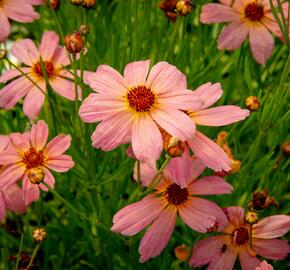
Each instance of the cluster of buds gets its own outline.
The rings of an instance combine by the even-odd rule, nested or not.
[[[77,6],[81,6],[87,9],[89,9],[95,7],[96,3],[96,0],[70,0],[70,3]]]
[[[250,96],[246,98],[245,104],[248,110],[249,109],[251,111],[257,111],[260,107],[260,102],[258,98],[259,97],[254,96]]]
[[[161,128],[161,132],[163,140],[163,145],[164,149],[169,156],[174,157],[181,157],[185,149],[186,145],[185,143],[181,141],[177,138],[172,136],[162,129]]]
[[[60,0],[50,0],[49,2],[51,7],[53,10],[57,10],[59,8],[60,4]]]
[[[33,238],[35,242],[36,243],[38,244],[42,242],[46,239],[47,234],[45,229],[44,227],[42,228],[38,228],[33,231]]]
[[[71,34],[66,35],[64,39],[64,43],[66,48],[69,53],[75,54],[80,52],[83,50],[85,43],[85,42],[80,32],[76,31]]]
[[[272,205],[278,208],[279,206],[275,199],[275,198],[269,196],[269,193],[267,189],[262,189],[264,190],[254,192],[252,196],[252,199],[248,205],[248,208],[254,211],[258,211],[263,210],[267,208]]]

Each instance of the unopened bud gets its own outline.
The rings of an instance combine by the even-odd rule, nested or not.
[[[60,0],[50,0],[50,6],[51,6],[53,10],[57,10],[59,8],[60,4]]]
[[[282,148],[283,152],[285,155],[289,155],[290,153],[290,141],[283,143]]]
[[[176,256],[178,260],[182,261],[186,261],[188,259],[190,252],[190,251],[189,247],[184,244],[183,244],[181,245],[180,245],[176,247],[175,247],[174,251],[175,255]]]
[[[82,6],[85,8],[89,9],[94,7],[96,4],[96,0],[83,0]]]
[[[175,22],[177,16],[176,7],[177,0],[165,0],[161,2],[160,2],[159,6],[162,11],[164,11],[164,12],[166,16],[170,21]]]
[[[259,99],[255,96],[249,96],[248,98],[247,96],[245,103],[247,108],[251,111],[257,111],[260,107],[260,103]]]
[[[6,50],[2,49],[0,49],[0,60],[2,60],[2,59],[6,58]]]
[[[39,244],[39,243],[43,242],[46,238],[47,234],[45,229],[44,227],[42,228],[38,228],[33,231],[33,238],[35,242]]]
[[[79,6],[83,4],[83,0],[70,0],[70,3],[74,5]]]
[[[181,16],[186,16],[192,12],[192,11],[195,7],[194,3],[192,2],[194,1],[188,0],[179,0],[176,5],[176,8],[178,12]]]
[[[164,138],[163,146],[167,154],[172,157],[181,157],[185,149],[186,144],[178,139],[178,138],[170,136],[168,133]]]
[[[79,53],[84,47],[84,41],[80,33],[76,31],[71,34],[66,35],[64,41],[64,43],[66,47],[67,51],[73,54]]]
[[[42,183],[45,176],[43,169],[40,167],[35,167],[37,168],[33,168],[29,169],[28,173],[28,177],[31,183],[34,184],[38,184]]]
[[[259,191],[253,193],[252,199],[248,206],[251,209],[258,210],[262,210],[267,208],[272,205],[276,207],[278,207],[278,204],[274,198],[269,196],[267,188],[263,190]]]
[[[236,173],[240,171],[241,167],[241,162],[238,160],[236,160],[230,159],[231,163],[230,165],[231,167],[230,173]]]
[[[90,27],[88,25],[84,24],[79,27],[79,31],[81,35],[86,36],[88,35],[90,31]]]
[[[258,216],[257,213],[252,211],[248,211],[245,215],[245,218],[244,218],[247,223],[253,225],[251,224],[255,224],[258,220]]]

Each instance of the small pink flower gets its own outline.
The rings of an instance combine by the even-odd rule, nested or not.
[[[246,109],[241,109],[240,107],[231,105],[221,106],[213,108],[208,108],[216,102],[223,94],[220,83],[205,83],[197,88],[193,93],[203,101],[203,105],[197,110],[187,110],[187,112],[196,125],[213,126],[225,126],[242,120],[249,116],[250,111]],[[206,166],[216,171],[222,171],[220,170],[228,171],[232,168],[230,166],[231,162],[227,155],[221,147],[197,130],[195,136],[188,140],[187,143],[197,157],[204,162]]]
[[[6,209],[20,213],[22,213],[26,211],[26,206],[22,197],[22,194],[21,189],[16,185],[18,184],[13,184],[7,187],[2,187],[1,182],[0,185],[0,222],[5,216]],[[2,151],[6,150],[9,144],[9,138],[8,136],[0,135],[0,151]],[[4,167],[0,165],[0,176]]]
[[[59,46],[59,36],[53,32],[45,32],[42,37],[41,43],[38,50],[31,39],[25,39],[14,43],[14,44],[11,50],[13,55],[21,62],[27,66],[25,67],[19,68],[38,85],[42,90],[42,91],[37,87],[27,78],[16,69],[9,70],[0,77],[0,82],[16,79],[9,83],[0,91],[0,107],[6,109],[10,109],[15,106],[16,103],[25,96],[23,107],[24,114],[33,119],[39,114],[45,99],[46,87],[45,78],[41,66],[40,57],[42,58],[43,64],[51,86],[58,94],[70,100],[75,100],[75,89],[74,82],[68,79],[72,79],[73,75],[65,69],[65,66],[69,65],[70,63],[66,49],[63,47]]]
[[[34,20],[39,18],[39,13],[35,12],[32,5],[38,5],[42,4],[45,0],[1,0],[0,3],[0,23],[1,27],[0,36],[0,42],[2,42],[9,36],[11,29],[9,19],[14,20],[18,22],[27,23],[34,21]]]
[[[285,215],[276,215],[267,217],[262,219],[253,225],[252,236],[252,249],[250,246],[250,227],[244,220],[244,208],[233,206],[225,209],[229,222],[222,235],[214,236],[198,241],[194,247],[190,261],[190,265],[193,267],[199,267],[208,264],[208,269],[225,269],[229,270],[233,269],[237,257],[238,257],[243,270],[252,270],[260,265],[260,261],[256,256],[256,254],[261,255],[263,257],[275,260],[282,260],[286,258],[290,249],[286,240],[274,239],[282,236],[288,232],[290,228],[290,217]]]
[[[270,32],[281,38],[282,36],[277,23],[272,13],[269,0],[240,0],[236,1],[226,0],[220,0],[220,4],[213,3],[204,5],[201,10],[200,21],[203,23],[213,23],[228,22],[229,24],[225,28],[219,37],[218,42],[218,47],[220,50],[225,49],[232,51],[240,47],[244,40],[249,36],[250,47],[254,58],[259,64],[264,64],[271,55],[275,44]],[[288,7],[286,2],[282,1],[285,14]],[[277,1],[272,2],[277,6]]]
[[[30,133],[23,134],[17,133],[13,133],[9,135],[10,141],[10,146],[7,150],[0,152],[0,164],[3,165],[3,170],[0,176],[0,185],[6,187],[12,185],[22,178],[22,189],[25,202],[27,205],[33,201],[38,200],[40,193],[39,188],[47,192],[47,188],[44,184],[40,183],[42,181],[52,188],[54,187],[55,180],[49,169],[59,172],[66,172],[75,165],[70,156],[63,154],[69,147],[71,143],[71,136],[62,134],[54,138],[47,145],[48,131],[48,127],[42,119],[36,123],[38,124],[33,125]]]
[[[177,214],[190,227],[194,230],[203,233],[213,229],[221,230],[227,225],[227,220],[223,211],[214,203],[195,195],[210,195],[231,193],[232,187],[221,178],[216,176],[209,176],[196,180],[196,178],[204,169],[204,165],[197,159],[191,158],[188,150],[182,157],[172,159],[165,170],[163,178],[153,194],[148,195],[140,201],[127,206],[116,213],[113,219],[113,225],[112,230],[127,236],[133,235],[143,230],[151,224],[141,241],[139,248],[140,258],[140,262],[144,262],[151,258],[158,256],[166,246],[169,241],[175,225]],[[156,169],[152,168],[146,172],[150,175],[156,174]]]
[[[259,266],[254,269],[257,270],[273,270],[273,269],[272,265],[268,264],[266,261],[262,261]]]
[[[150,60],[130,63],[126,66],[124,72],[124,77],[115,70],[106,65],[102,65],[97,69],[96,73],[87,78],[91,87],[98,93],[91,94],[85,100],[80,108],[80,115],[83,121],[91,123],[101,121],[92,136],[92,145],[97,148],[107,151],[114,149],[121,144],[132,143],[133,152],[140,161],[145,162],[159,159],[163,147],[162,137],[158,127],[161,127],[170,134],[183,140],[187,140],[195,135],[195,126],[193,122],[182,110],[200,108],[200,103],[198,98],[194,96],[193,92],[187,89],[186,77],[176,67],[165,62],[160,62],[153,66],[149,72]]]

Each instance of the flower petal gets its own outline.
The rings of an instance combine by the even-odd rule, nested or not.
[[[232,207],[228,207],[224,208],[224,212],[225,212],[227,216],[229,221],[236,227],[239,226],[244,219],[244,209],[240,207],[236,206],[230,206]]]
[[[3,194],[1,188],[0,190],[0,221],[2,221],[4,219],[6,211],[6,205]]]
[[[49,82],[54,90],[60,95],[69,100],[75,100],[75,87],[74,82],[69,80],[58,77],[56,77],[54,78],[49,80]],[[81,100],[81,92],[79,86],[78,89],[78,99]]]
[[[50,159],[45,160],[45,166],[57,172],[66,172],[74,166],[74,163],[70,155],[61,155],[59,156],[55,156],[48,158]],[[51,181],[52,183],[51,178],[49,178],[50,174],[46,180],[46,181],[50,181],[51,184]]]
[[[37,49],[34,43],[31,39],[23,39],[23,40],[15,42],[11,49],[12,54],[21,62],[29,66],[34,66],[32,65],[39,61],[39,54]]]
[[[26,206],[23,199],[21,190],[16,183],[7,187],[3,190],[3,193],[5,200],[7,208],[8,209],[11,211],[17,212],[18,213],[22,213],[26,211]],[[1,194],[1,190],[0,192]]]
[[[142,162],[140,162],[140,176],[142,185],[147,187],[148,186],[150,185],[152,180],[153,180],[157,173],[158,172],[155,164],[150,164]],[[134,180],[138,181],[138,174],[137,170],[138,162],[135,162],[134,169]]]
[[[40,150],[44,147],[47,141],[48,135],[48,127],[46,123],[42,120],[41,120],[36,123],[38,124],[33,125],[31,131],[31,143],[34,148],[39,151]]]
[[[243,270],[253,270],[260,264],[260,260],[255,256],[251,255],[248,250],[247,247],[241,247],[239,250],[239,258],[241,266]]]
[[[224,22],[228,22],[235,21],[240,19],[240,15],[238,11],[237,11],[231,7],[219,4],[210,3],[212,4],[207,4],[202,6],[201,10],[200,19],[201,22],[206,24]]]
[[[11,27],[7,16],[2,9],[1,7],[0,12],[0,23],[1,27],[0,36],[0,42],[2,42],[9,36],[11,29]]]
[[[127,64],[124,71],[124,76],[129,85],[133,86],[144,85],[146,80],[147,76],[149,70],[150,60],[145,60],[147,61],[138,61]]]
[[[56,68],[60,68],[66,66],[70,64],[70,60],[69,59],[68,54],[65,48],[61,46],[59,46],[55,49],[54,54],[51,60]]]
[[[189,183],[196,179],[206,168],[206,166],[200,159],[195,156],[191,157],[192,161],[191,162],[190,179]]]
[[[0,185],[3,189],[4,188],[15,183],[22,178],[24,173],[26,169],[22,164],[16,163],[18,164],[12,164],[4,167],[0,175]]]
[[[19,76],[20,76],[24,75],[17,69],[12,69],[5,72],[5,73],[0,76],[0,82],[4,82],[15,78]],[[31,70],[31,68],[25,67],[21,67],[23,68],[19,68],[23,73],[28,74]]]
[[[23,198],[25,202],[26,205],[28,205],[32,203],[33,202],[38,200],[40,196],[40,192],[39,187],[37,184],[32,184],[29,179],[27,173],[25,173],[23,180],[22,186]]]
[[[49,187],[53,189],[54,187],[55,181],[54,177],[49,170],[44,167],[42,167],[43,171],[44,171],[45,177],[43,180],[43,182],[47,184]],[[45,185],[41,183],[40,185],[39,183],[39,186],[42,190],[47,191],[48,191],[48,189]]]
[[[59,44],[59,37],[55,32],[51,31],[47,31],[43,33],[39,49],[40,54],[44,62],[45,61],[51,61]]]
[[[169,241],[175,225],[176,217],[176,208],[171,207],[167,207],[159,216],[153,223],[151,227],[147,231],[143,237],[140,243],[138,250],[140,254],[140,262],[142,263],[146,261],[151,258],[158,256],[166,246]]]
[[[211,261],[211,262],[208,267],[207,270],[215,270],[219,269],[222,270],[232,270],[234,269],[234,265],[237,257],[237,251],[229,246],[227,246],[225,252],[224,252],[219,256],[216,257],[215,260]]]
[[[26,134],[16,133],[11,133],[9,136],[10,140],[12,144],[17,150],[20,154],[21,153],[28,151],[30,148],[31,147],[29,138]]]
[[[44,150],[44,153],[48,158],[58,156],[62,154],[70,147],[71,143],[71,137],[70,135],[60,134],[49,142]]]
[[[0,153],[0,168],[1,166],[2,165],[7,165],[17,163],[22,160],[22,158],[20,154],[18,153],[13,149],[12,150],[8,150],[1,152]],[[1,173],[1,169],[0,171]]]

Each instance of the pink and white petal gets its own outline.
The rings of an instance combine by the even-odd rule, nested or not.
[[[250,29],[249,35],[250,41],[250,46],[254,59],[260,64],[265,64],[266,62],[270,57],[274,49],[275,43],[273,38],[267,28],[262,25],[257,23],[257,25],[251,28]]]
[[[31,145],[30,144],[30,139],[26,134],[16,133],[11,133],[9,136],[11,142],[15,149],[15,151],[20,152],[18,153],[22,154],[30,149]]]
[[[184,152],[182,156],[171,159],[164,171],[164,173],[168,174],[169,178],[177,184],[182,188],[186,188],[190,180],[191,172],[191,168],[192,160],[190,156],[189,150],[187,147]]]
[[[232,246],[227,246],[226,250],[220,256],[216,257],[216,259],[210,262],[209,266],[208,266],[207,270],[232,270],[234,269],[234,265],[237,257],[237,253],[236,249],[232,248],[230,247]]]
[[[133,151],[137,159],[141,161],[141,162],[145,162],[151,164],[155,161],[159,159],[163,148],[163,142],[161,134],[156,124],[148,113],[142,113],[135,117],[132,129],[132,145]]]
[[[84,122],[91,123],[101,121],[110,118],[113,114],[124,111],[124,104],[125,103],[120,100],[116,99],[116,97],[112,95],[104,94],[90,94],[82,103],[80,107],[79,114],[81,118]]]
[[[124,77],[126,81],[127,81],[129,85],[134,86],[145,85],[145,82],[148,74],[150,62],[150,60],[145,60],[147,61],[137,61],[127,64],[124,71]]]
[[[4,166],[0,175],[0,187],[4,189],[4,188],[13,184],[17,182],[18,180],[22,179],[23,175],[24,174],[26,170],[25,166],[22,165],[18,163],[17,164],[7,165],[9,166]]]
[[[227,216],[229,221],[236,227],[240,225],[240,224],[244,222],[244,209],[241,207],[235,206],[232,206],[224,208],[224,211],[226,215]]]
[[[44,90],[42,91],[35,86],[29,90],[29,91],[24,100],[23,107],[23,111],[26,116],[31,120],[35,119],[40,113],[42,107],[45,99],[45,95],[44,92],[46,92],[46,88],[42,87],[40,88]]]
[[[3,189],[3,193],[5,200],[7,208],[8,209],[11,211],[17,212],[18,213],[22,213],[26,211],[26,207],[25,203],[23,199],[21,190],[18,186],[17,184],[13,184]]]
[[[151,89],[154,93],[158,94],[165,93],[178,90],[182,90],[187,89],[187,85],[186,76],[174,66],[166,62],[160,62],[155,65],[154,65],[150,71],[148,78],[146,82],[146,86]]]
[[[222,88],[220,83],[216,83],[212,84],[211,81],[200,86],[196,89],[194,90],[194,94],[202,100],[202,104],[200,108],[198,109],[203,109],[208,107],[212,105],[217,102],[218,99],[222,96],[223,92]]]
[[[239,258],[242,269],[243,270],[254,270],[258,265],[259,267],[260,262],[261,262],[256,256],[252,256],[249,252],[247,247],[241,247],[239,250]]]
[[[48,138],[48,126],[43,120],[38,121],[36,125],[35,123],[32,127],[30,135],[31,137],[31,143],[34,148],[39,151],[40,150],[42,150],[46,143]]]
[[[236,21],[240,19],[240,13],[236,10],[229,6],[227,6],[219,4],[211,3],[212,4],[207,4],[202,6],[201,10],[200,19],[201,22],[206,24],[223,22],[227,22]]]
[[[253,233],[254,237],[261,238],[268,238],[266,239],[280,237],[287,233],[290,229],[290,216],[284,215],[274,215],[262,219],[257,222],[259,223],[254,224],[253,227]]]
[[[218,39],[218,49],[221,50],[226,49],[232,51],[238,49],[247,37],[249,33],[249,29],[245,23],[240,21],[234,21],[224,28]]]
[[[253,238],[253,250],[259,254],[260,255],[266,258],[276,260],[283,260],[287,258],[288,254],[290,251],[290,247],[287,240],[273,239],[265,239]]]
[[[61,155],[59,156],[55,156],[48,158],[50,159],[45,160],[45,164],[44,165],[50,169],[51,169],[57,172],[66,172],[71,169],[74,165],[74,161],[72,160],[71,156],[67,155]],[[45,180],[50,181],[49,176],[51,176],[50,174],[47,179]]]
[[[62,154],[70,147],[71,143],[71,139],[72,139],[70,135],[60,134],[49,142],[44,150],[44,153],[47,158],[58,156]]]
[[[4,9],[0,8],[0,23],[1,27],[0,36],[0,42],[2,42],[9,36],[11,29],[11,27],[7,16],[3,10]]]
[[[29,179],[27,173],[25,173],[22,184],[22,188],[23,198],[26,205],[28,205],[32,203],[33,202],[38,200],[40,196],[40,192],[39,187],[37,184],[32,184]]]
[[[90,76],[89,79],[89,84],[91,88],[95,91],[100,93],[104,93],[113,94],[119,96],[123,96],[131,87],[122,76],[121,74],[114,69],[107,65],[100,65],[97,70],[95,74]]]
[[[188,140],[188,143],[190,147],[196,156],[207,166],[212,169],[216,171],[220,171],[223,170],[228,171],[231,169],[230,165],[230,161],[228,157],[222,148],[214,142],[200,132],[196,131],[195,136],[195,137],[190,140]]]
[[[53,176],[49,170],[44,167],[42,167],[43,171],[44,171],[45,177],[43,180],[43,182],[49,186],[49,187],[53,189],[54,188],[55,180],[54,176]],[[40,188],[45,191],[47,192],[48,190],[47,186],[42,183],[40,185],[39,183],[39,188]]]
[[[175,90],[172,91],[163,93],[158,96],[158,100],[164,107],[168,106],[173,107],[177,109],[184,110],[199,110],[202,104],[202,100],[191,90],[181,90],[173,91]]]
[[[51,61],[59,44],[59,37],[55,32],[51,31],[47,31],[43,33],[39,49],[40,54],[44,62],[45,61]]]
[[[214,108],[206,109],[199,111],[194,112],[190,115],[197,125],[214,126],[222,126],[227,125],[243,120],[250,115],[250,111],[246,109],[241,109],[240,107],[231,105],[227,105],[225,106],[219,106]]]
[[[91,137],[92,141],[92,145],[96,148],[100,148],[105,151],[109,151],[117,147],[122,144],[128,143],[131,139],[131,135],[133,123],[134,118],[131,113],[123,112],[119,112],[121,113],[116,113],[99,124],[94,132]]]
[[[193,183],[188,186],[188,189],[190,194],[203,195],[211,195],[224,194],[228,194],[232,192],[233,191],[233,187],[222,178],[221,177],[213,176],[207,176],[195,181],[193,181]]]
[[[206,169],[206,165],[198,158],[196,156],[192,156],[191,159],[192,159],[190,173],[190,181],[188,183],[192,182],[194,180]]]
[[[158,171],[157,172],[156,163],[150,164],[142,162],[140,164],[140,179],[143,186],[149,186],[156,175]],[[134,169],[134,180],[137,181],[138,181],[138,162],[135,162]]]
[[[172,136],[176,137],[182,141],[186,141],[194,137],[195,131],[195,125],[193,121],[184,113],[172,107],[166,106],[166,108],[157,108],[153,110],[150,113],[153,118],[157,123],[160,126],[167,132]]]
[[[26,39],[19,41],[15,42],[11,49],[12,54],[21,62],[29,66],[34,66],[32,65],[39,61],[39,53],[34,43],[31,39]]]
[[[68,54],[65,48],[61,46],[58,46],[55,50],[53,55],[52,60],[53,63],[56,68],[60,68],[66,66],[70,64],[70,60],[69,59]]]
[[[13,149],[8,149],[10,150],[2,151],[0,153],[0,164],[3,165],[7,165],[17,163],[21,161],[22,160],[22,156],[18,152]]]
[[[194,245],[189,263],[190,267],[200,267],[209,263],[216,260],[222,253],[222,249],[226,242],[223,236],[213,236],[200,240]]]
[[[12,79],[23,75],[20,71],[16,69],[11,69],[13,70],[9,70],[5,72],[5,73],[0,76],[0,81],[1,83]],[[31,68],[25,67],[21,67],[23,68],[19,68],[23,73],[27,74],[31,72]]]
[[[123,235],[130,236],[135,234],[139,232],[153,222],[153,220],[157,218],[165,207],[165,202],[153,195],[149,195],[144,197],[141,201],[131,204],[123,208],[116,213],[113,218],[113,225],[111,229],[112,231],[120,233]]]
[[[165,208],[159,216],[153,223],[151,227],[147,230],[140,243],[138,251],[141,256],[139,260],[142,264],[149,259],[158,256],[166,246],[169,241],[173,231],[175,225],[176,219],[176,207],[170,207]]]
[[[75,87],[74,82],[60,77],[55,77],[49,81],[53,89],[60,95],[69,100],[75,100]],[[78,98],[80,101],[82,96],[81,94],[81,90],[79,87],[78,92]]]

